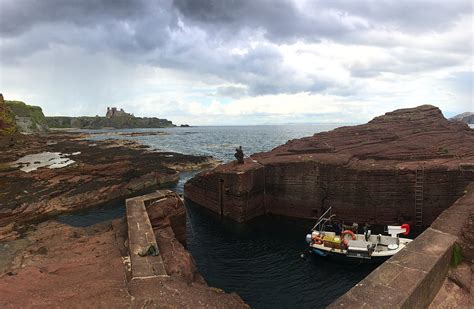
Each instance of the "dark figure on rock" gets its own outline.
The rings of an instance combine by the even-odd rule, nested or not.
[[[244,162],[244,154],[242,148],[242,146],[239,146],[239,148],[236,148],[236,153],[234,155],[237,160],[237,161],[239,164],[243,164]]]

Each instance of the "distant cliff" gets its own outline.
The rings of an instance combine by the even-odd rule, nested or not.
[[[93,117],[65,117],[61,116],[57,117],[46,117],[47,124],[51,128],[69,128],[90,129],[113,128],[121,129],[126,128],[155,128],[174,127],[175,125],[170,121],[166,119],[154,118],[147,118],[135,117],[131,115],[126,116],[116,117],[110,118],[97,116]]]
[[[10,101],[6,100],[5,102],[6,106],[10,109],[14,116],[17,128],[22,132],[32,133],[35,132],[44,132],[48,131],[48,126],[44,115],[42,111],[41,107],[28,105],[23,102],[19,101]]]
[[[155,128],[174,127],[175,125],[170,121],[166,119],[154,118],[146,118],[136,117],[132,114],[126,113],[123,109],[119,109],[115,107],[107,107],[107,111],[105,117],[96,116],[92,117],[85,116],[79,117],[66,117],[62,116],[54,117],[45,117],[50,128],[69,128],[90,129],[113,128],[121,129],[126,128]]]
[[[455,116],[449,119],[452,120],[461,121],[468,124],[474,124],[474,113],[472,112],[466,112]]]

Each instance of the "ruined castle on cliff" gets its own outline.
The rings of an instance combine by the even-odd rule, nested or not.
[[[132,117],[135,115],[128,113],[126,113],[122,108],[119,110],[115,107],[107,107],[107,109],[106,118],[110,118],[128,116]]]

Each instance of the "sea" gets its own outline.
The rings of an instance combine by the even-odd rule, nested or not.
[[[308,252],[305,236],[313,225],[315,221],[288,218],[277,216],[263,216],[242,224],[225,219],[192,202],[187,201],[187,248],[191,253],[201,274],[209,285],[240,295],[252,308],[321,308],[328,305],[351,288],[378,266],[377,264],[342,264],[314,256]],[[308,136],[338,127],[343,124],[305,124],[301,125],[223,126],[181,127],[158,129],[94,130],[92,140],[102,140],[110,138],[131,139],[159,151],[169,151],[195,155],[208,155],[225,162],[232,160],[236,148],[241,145],[246,155],[258,152],[267,151],[292,139]],[[58,220],[71,225],[82,227],[124,216],[124,202],[115,202],[101,207],[75,214],[61,215]],[[183,194],[183,184],[198,172],[182,172],[179,184],[171,189]],[[165,134],[127,137],[113,134],[124,132],[151,132],[161,131]]]

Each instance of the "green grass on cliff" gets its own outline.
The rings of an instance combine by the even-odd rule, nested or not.
[[[40,121],[44,120],[44,115],[40,106],[32,106],[20,101],[4,101],[7,105],[12,111],[16,116],[25,117],[30,117],[34,119],[35,120]]]
[[[41,107],[28,105],[23,102],[19,101],[7,101],[6,99],[5,103],[11,110],[15,116],[24,117],[29,117],[32,121],[32,127],[29,129],[35,130],[37,129],[36,125],[47,126],[45,117],[42,111]]]

